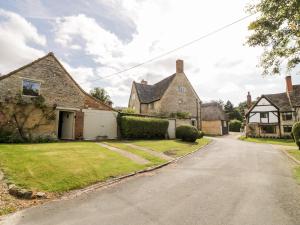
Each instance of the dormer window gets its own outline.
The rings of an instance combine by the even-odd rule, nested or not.
[[[36,81],[30,80],[23,80],[22,85],[22,95],[31,96],[39,96],[40,92],[40,89],[41,83]]]

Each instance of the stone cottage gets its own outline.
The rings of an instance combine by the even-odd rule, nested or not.
[[[90,128],[84,123],[89,121],[87,117],[90,112],[98,112],[102,111],[109,112],[114,112],[111,107],[96,99],[88,94],[79,86],[54,55],[52,52],[20,68],[0,77],[0,102],[3,107],[11,103],[9,99],[19,96],[22,102],[28,103],[40,96],[44,98],[44,103],[49,109],[53,109],[54,117],[45,124],[45,117],[42,124],[37,124],[41,122],[41,118],[42,114],[41,110],[28,109],[28,105],[21,106],[25,115],[27,110],[29,113],[27,118],[18,118],[15,122],[22,121],[26,129],[31,131],[33,137],[49,136],[60,139],[84,139],[84,133],[89,131]],[[5,120],[9,120],[8,112],[1,112],[0,119],[0,124],[5,124]]]
[[[213,102],[209,103],[205,103],[201,105],[201,116],[202,130],[205,134],[212,135],[224,135],[228,134],[229,130],[228,125],[228,121],[229,121],[228,117],[220,104],[216,102]]]
[[[187,122],[190,124],[196,126],[199,130],[200,126],[200,99],[184,72],[184,64],[183,60],[176,60],[176,73],[154,84],[150,85],[147,81],[143,80],[141,83],[133,82],[128,106],[133,109],[138,113],[141,114],[159,116],[169,116],[173,114],[180,113],[184,113],[188,115]]]

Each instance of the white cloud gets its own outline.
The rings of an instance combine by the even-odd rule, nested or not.
[[[46,39],[44,35],[39,34],[36,28],[30,23],[22,17],[17,14],[7,11],[0,9],[0,47],[1,51],[0,58],[0,72],[4,74],[15,68],[31,61],[45,54],[44,52],[40,50],[30,46],[30,44],[34,44],[42,46],[46,46]]]

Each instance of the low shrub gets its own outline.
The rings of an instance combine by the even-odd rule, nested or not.
[[[168,120],[164,119],[146,117],[128,116],[122,116],[119,120],[120,122],[121,134],[123,138],[134,139],[148,138],[149,139],[160,139],[165,138],[167,131],[169,123]]]
[[[300,151],[300,122],[297,122],[293,125],[292,130],[293,138],[295,142],[299,149]]]
[[[194,142],[199,138],[201,138],[202,133],[199,132],[194,126],[184,125],[176,128],[176,138],[183,140],[183,141]]]
[[[238,120],[231,120],[229,123],[229,131],[236,132],[240,132],[241,126],[242,126],[242,122]]]
[[[198,137],[199,139],[203,138],[204,134],[204,132],[202,131],[198,131],[198,135],[199,133]]]

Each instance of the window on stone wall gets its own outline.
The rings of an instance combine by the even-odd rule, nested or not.
[[[292,126],[283,126],[284,133],[291,133],[292,129]]]
[[[186,88],[182,86],[178,86],[178,92],[183,93],[185,93],[186,92]]]
[[[261,133],[264,134],[275,134],[276,132],[276,126],[272,125],[264,125],[266,126],[261,126]]]
[[[292,120],[292,112],[284,112],[283,114],[282,112],[282,117],[283,121],[288,121]]]
[[[22,93],[23,95],[32,96],[38,96],[40,93],[40,89],[41,83],[36,81],[28,80],[23,80],[22,85]]]

